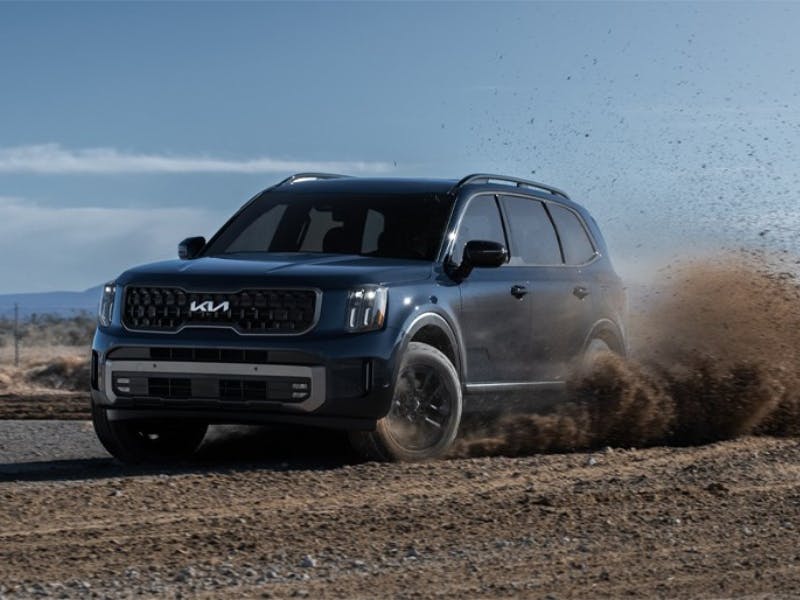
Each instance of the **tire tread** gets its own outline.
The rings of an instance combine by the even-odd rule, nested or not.
[[[374,431],[354,431],[349,434],[351,445],[360,455],[367,459],[382,462],[395,462],[407,460],[420,460],[401,456],[392,450],[381,432],[380,422]],[[460,388],[460,381],[457,371],[448,357],[438,349],[425,343],[411,341],[408,346],[403,362],[412,354],[426,355],[448,371],[455,384],[457,391],[457,406],[458,418],[460,422],[462,400]],[[456,434],[459,429],[456,425]]]

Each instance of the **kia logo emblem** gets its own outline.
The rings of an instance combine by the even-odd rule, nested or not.
[[[202,302],[192,301],[190,305],[190,312],[213,313],[229,311],[230,305],[227,300],[215,305],[213,301],[208,300]]]

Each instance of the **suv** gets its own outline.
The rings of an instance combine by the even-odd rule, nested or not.
[[[624,355],[626,346],[622,321],[625,299],[621,281],[612,268],[601,233],[591,215],[556,187],[498,175],[472,174],[459,181],[361,178],[315,173],[293,175],[253,197],[208,241],[201,237],[186,238],[179,246],[179,259],[135,267],[104,286],[92,354],[91,386],[94,428],[106,449],[124,463],[187,457],[197,449],[211,423],[281,423],[329,427],[348,431],[356,448],[372,459],[419,460],[442,456],[455,439],[465,410],[505,409],[522,397],[541,407],[563,392],[571,364],[608,350]]]

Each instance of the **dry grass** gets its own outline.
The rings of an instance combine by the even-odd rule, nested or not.
[[[63,317],[52,315],[34,315],[19,324],[19,366],[14,366],[15,354],[13,332],[13,323],[7,319],[0,319],[0,396],[28,397],[32,398],[64,393],[87,392],[88,388],[90,347],[95,321],[91,315]]]
[[[90,346],[52,345],[45,346],[39,345],[34,346],[21,346],[20,351],[20,367],[28,367],[45,362],[64,358],[79,357],[87,360],[90,353]],[[0,365],[3,366],[13,365],[14,359],[14,350],[13,346],[8,346],[4,347],[0,347]]]
[[[57,391],[73,392],[78,391],[86,391],[88,387],[89,348],[81,346],[55,346],[53,347],[29,347],[21,350],[19,367],[15,367],[13,349],[3,348],[0,352],[0,395],[11,395],[32,396],[43,393]]]

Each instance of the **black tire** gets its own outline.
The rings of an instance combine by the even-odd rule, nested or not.
[[[108,419],[107,409],[93,404],[92,413],[95,432],[105,449],[117,459],[126,464],[155,463],[173,462],[191,457],[197,449],[205,436],[208,425],[202,422],[166,421],[153,422],[145,421],[112,421]]]
[[[587,344],[581,357],[578,367],[578,373],[582,375],[587,375],[593,372],[598,362],[605,356],[614,356],[625,359],[624,350],[619,350],[624,347],[619,344],[612,338],[598,336],[592,338]]]
[[[378,422],[375,430],[370,432],[351,432],[350,437],[353,447],[362,455],[371,460],[413,462],[438,458],[446,454],[458,434],[463,406],[460,380],[456,369],[447,357],[437,349],[424,343],[410,342],[402,361],[389,414]]]
[[[610,354],[615,354],[608,343],[604,339],[597,337],[589,341],[584,352],[582,359],[584,369],[590,369],[600,357]]]

